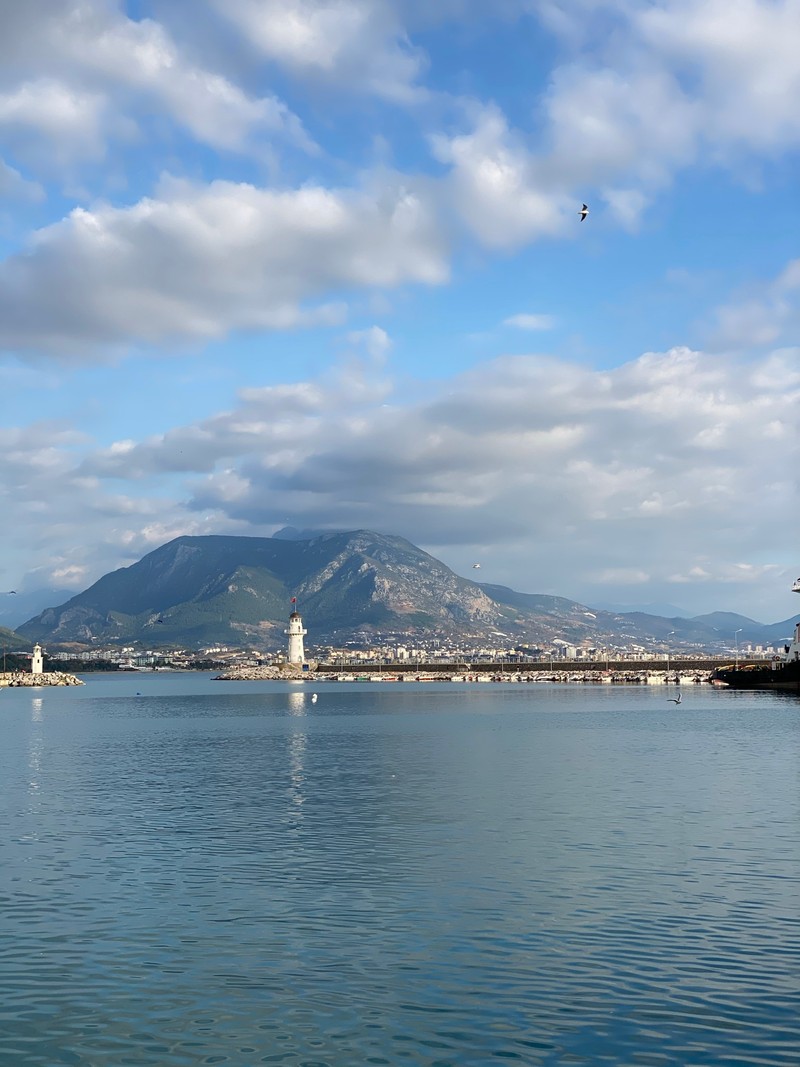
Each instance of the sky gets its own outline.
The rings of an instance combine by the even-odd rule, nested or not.
[[[789,587],[798,573],[800,329],[800,0],[257,0],[30,0],[0,3],[0,591],[56,587],[75,592],[181,534],[269,535],[280,529],[368,529],[404,536],[463,575],[525,592],[555,594],[593,605],[669,604],[691,615],[723,609],[773,623],[798,612]]]

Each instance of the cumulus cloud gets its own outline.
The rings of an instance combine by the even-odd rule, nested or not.
[[[353,390],[346,370],[316,382],[245,389],[233,409],[138,442],[125,440],[101,450],[72,439],[64,428],[32,429],[15,441],[3,439],[8,513],[21,538],[33,527],[38,547],[57,544],[61,565],[79,563],[88,519],[105,553],[94,567],[146,551],[166,532],[231,532],[267,534],[279,526],[343,528],[368,527],[402,534],[465,570],[476,546],[494,546],[481,552],[486,579],[533,591],[601,597],[630,584],[697,589],[750,587],[761,567],[782,567],[794,519],[798,441],[796,418],[800,381],[773,383],[774,354],[750,364],[682,349],[645,355],[614,370],[596,371],[538,356],[503,357],[476,368],[437,392],[427,387],[412,404],[395,399],[379,365],[362,367],[364,389]],[[775,463],[776,439],[764,435],[765,424],[778,429],[782,462]]]
[[[448,202],[466,225],[482,243],[495,248],[515,248],[535,238],[555,235],[562,231],[574,206],[573,200],[554,179],[542,171],[536,158],[525,145],[519,135],[510,129],[504,115],[494,106],[480,109],[471,132],[449,137],[440,134],[431,139],[435,158],[451,166],[445,181]]]
[[[700,99],[702,111],[702,136],[726,154],[741,145],[764,152],[800,139],[800,116],[794,103],[800,90],[800,68],[797,63],[796,43],[800,36],[800,8],[795,0],[737,0],[733,4],[718,0],[676,0],[665,6],[642,5],[633,22],[640,42],[664,60],[671,62]]]
[[[128,18],[116,0],[28,0],[3,12],[0,40],[0,127],[12,127],[16,135],[39,136],[45,145],[56,144],[61,158],[101,154],[108,138],[121,130],[131,133],[122,118],[145,121],[154,106],[201,142],[223,149],[246,150],[257,132],[279,134],[308,150],[315,149],[297,117],[275,96],[253,97],[223,76],[192,61],[157,20]]]
[[[763,477],[774,448],[761,433],[765,419],[781,424],[792,434],[797,393],[756,390],[757,371],[679,349],[645,356],[612,372],[595,372],[536,357],[503,358],[464,376],[445,397],[434,397],[410,408],[391,405],[365,412],[344,409],[333,434],[322,411],[306,419],[288,450],[280,442],[244,459],[235,469],[248,482],[226,506],[230,518],[262,525],[282,521],[288,511],[296,525],[364,525],[403,532],[418,542],[443,547],[494,543],[504,559],[495,563],[506,574],[530,574],[526,588],[535,588],[550,567],[590,582],[600,569],[644,572],[664,580],[679,559],[690,561],[714,539],[717,560],[745,558],[776,539],[765,531],[789,528],[791,468]],[[195,487],[193,507],[223,506],[211,481]],[[741,498],[759,500],[759,520],[751,525],[741,523]]]
[[[41,421],[23,427],[0,429],[0,445],[5,459],[0,472],[0,511],[4,517],[4,550],[7,560],[4,568],[11,587],[19,589],[48,586],[84,588],[103,573],[136,561],[143,553],[178,534],[220,532],[225,529],[225,517],[220,515],[213,530],[206,515],[187,514],[184,506],[155,489],[146,495],[128,479],[127,492],[120,491],[120,485],[84,470],[83,456],[95,452],[88,437],[65,422]],[[11,573],[11,560],[34,559],[26,575],[19,572]]]
[[[104,139],[101,129],[105,103],[99,94],[76,90],[49,77],[26,82],[5,93],[0,93],[0,129],[4,129],[11,144],[21,145],[32,136],[41,135],[45,140],[49,150],[62,159],[71,157],[77,152],[85,156],[99,156],[103,153]]]
[[[424,63],[422,53],[411,45],[394,5],[386,0],[212,0],[216,9],[236,26],[248,42],[262,55],[301,77],[344,88],[362,90],[401,104],[416,101],[425,95],[417,82]]]
[[[65,219],[36,233],[29,248],[0,265],[0,345],[5,349],[80,356],[106,346],[218,337],[233,329],[274,329],[341,320],[341,303],[320,303],[327,295],[358,287],[394,287],[406,283],[439,284],[447,278],[446,244],[423,194],[399,183],[361,191],[333,190],[311,186],[283,192],[220,181],[205,187],[169,181],[158,199],[145,199],[129,208],[76,209]]]
[[[496,105],[472,106],[466,131],[433,138],[434,156],[451,167],[445,180],[455,211],[484,245],[510,249],[536,239],[568,233],[580,200],[595,197],[624,229],[635,231],[655,195],[672,181],[678,171],[696,163],[724,165],[736,171],[742,159],[770,159],[800,145],[800,113],[793,103],[800,92],[800,70],[793,45],[800,36],[800,6],[793,0],[738,0],[733,6],[721,0],[667,0],[655,6],[647,0],[534,0],[525,7],[560,36],[566,54],[551,73],[548,89],[538,104],[535,129],[513,129]]]

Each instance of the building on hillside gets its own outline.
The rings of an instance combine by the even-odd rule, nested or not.
[[[299,612],[295,608],[289,616],[289,625],[285,632],[288,637],[288,663],[303,664],[305,660],[304,645],[303,639],[307,632],[303,627],[302,618]],[[292,603],[296,604],[296,598],[292,598]]]

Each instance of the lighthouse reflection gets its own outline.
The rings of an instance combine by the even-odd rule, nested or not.
[[[29,742],[28,761],[29,777],[28,788],[31,795],[39,794],[42,769],[43,739],[41,725],[43,721],[43,699],[39,697],[34,697],[31,702],[31,722],[37,724],[31,731]]]
[[[295,722],[288,736],[290,813],[294,825],[298,825],[302,819],[302,806],[305,801],[305,755],[307,736],[304,728],[307,694],[302,692],[290,692],[288,696],[290,716],[301,721]]]

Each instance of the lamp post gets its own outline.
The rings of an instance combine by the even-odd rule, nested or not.
[[[739,670],[738,669],[739,664],[738,641],[738,633],[742,631],[742,628],[740,628],[735,631],[734,635],[735,639],[735,669]]]

